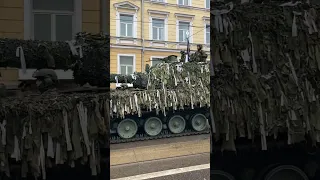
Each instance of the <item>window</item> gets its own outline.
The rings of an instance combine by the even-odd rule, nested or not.
[[[120,17],[120,36],[127,37],[133,37],[133,15],[125,15],[121,14]]]
[[[179,42],[187,42],[187,32],[190,31],[190,23],[186,22],[179,22]]]
[[[165,37],[164,31],[164,27],[165,21],[160,19],[152,19],[152,39],[155,40],[159,40],[163,41],[165,40],[164,35]]]
[[[120,55],[119,58],[120,74],[124,74],[126,75],[133,74],[134,72],[134,56],[130,56]]]
[[[209,44],[210,44],[210,25],[206,25],[206,33],[205,31],[206,35],[206,42],[204,43]]]
[[[210,9],[210,0],[206,0],[206,8],[209,9]]]
[[[180,5],[189,6],[190,4],[190,0],[179,0],[178,3]]]
[[[74,32],[74,22],[73,18],[75,9],[74,6],[74,0],[32,0],[33,28],[33,36],[35,40],[60,41],[72,40]]]
[[[150,58],[152,59],[151,64],[151,66],[154,66],[164,61],[161,60],[164,58],[156,57],[158,58],[155,57]]]

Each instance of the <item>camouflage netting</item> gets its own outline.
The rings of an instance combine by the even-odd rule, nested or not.
[[[137,72],[136,71],[133,75],[129,75],[115,74],[110,74],[110,83],[130,83],[130,84],[132,83],[134,88],[145,89],[146,89],[148,81],[148,78],[147,73]]]
[[[110,72],[110,49],[109,36],[98,34],[99,35],[94,35],[86,33],[78,33],[76,37],[76,46],[81,46],[82,48],[83,57],[74,64],[73,63],[74,79],[77,84],[83,85],[87,83],[93,86],[106,87],[110,87],[110,76],[109,78]]]
[[[66,69],[70,65],[75,62],[76,58],[72,58],[71,50],[67,42],[40,41],[36,40],[30,40],[8,39],[4,39],[0,38],[0,67],[7,67],[24,68],[21,65],[20,54],[18,47],[22,47],[23,53],[25,60],[26,64],[26,68],[30,69],[34,69],[47,67],[47,54],[43,52],[39,52],[40,50],[39,45],[41,44],[45,45],[50,53],[53,57],[55,61],[55,65],[57,69]]]
[[[215,125],[214,133],[217,139],[222,139],[230,149],[235,150],[234,139],[241,137],[253,138],[256,133],[261,135],[262,150],[268,149],[266,140],[268,136],[276,136],[282,132],[288,134],[288,144],[304,141],[306,133],[310,135],[315,143],[320,141],[320,105],[319,101],[320,85],[320,25],[319,6],[299,3],[280,3],[270,2],[262,4],[254,3],[236,4],[211,3],[211,7],[216,9],[211,10],[212,40],[212,51],[214,72],[211,78],[212,90],[211,99]]]
[[[89,163],[93,176],[100,172],[100,154],[99,149],[108,142],[107,121],[109,121],[109,93],[98,94],[90,93],[80,93],[64,94],[46,93],[41,95],[32,95],[21,98],[15,97],[0,99],[0,118],[1,122],[0,127],[0,159],[1,165],[0,170],[5,172],[10,177],[11,160],[21,162],[21,168],[22,176],[25,177],[28,173],[32,173],[36,176],[42,176],[44,180],[46,176],[46,169],[61,164],[68,164],[73,168],[76,161],[80,161],[84,164]]]
[[[192,62],[184,63],[177,62],[173,63],[160,63],[149,69],[147,73],[136,72],[132,75],[110,74],[110,83],[116,83],[116,78],[118,79],[118,83],[132,83],[135,88],[144,89],[161,89],[165,88],[167,89],[186,88],[192,86],[208,87],[210,82],[209,75],[210,71],[208,62]]]
[[[184,89],[194,87],[199,88],[203,88],[205,89],[209,87],[210,81],[210,74],[209,63],[203,62],[189,62],[185,63],[161,63],[150,69],[150,72],[148,77],[149,81],[148,85],[148,89],[160,89],[158,88],[175,89],[179,88]]]
[[[210,98],[209,83],[210,85],[209,67],[208,63],[200,63],[191,62],[187,63],[161,63],[150,69],[150,71],[147,75],[148,80],[147,83],[148,84],[147,89],[141,90],[128,90],[122,91],[118,90],[111,92],[111,109],[117,118],[124,118],[124,114],[137,114],[141,116],[143,111],[155,111],[159,114],[160,110],[165,116],[169,110],[183,109],[186,107],[193,108],[197,106],[205,107],[210,105]]]
[[[76,36],[74,41],[61,42],[30,40],[6,39],[0,39],[0,67],[9,67],[35,69],[47,68],[49,67],[55,69],[65,69],[63,70],[72,69],[74,72],[74,78],[76,83],[82,85],[89,83],[93,86],[98,86],[109,87],[109,54],[110,49],[109,42],[109,36],[98,34],[92,34],[83,32],[79,32]]]

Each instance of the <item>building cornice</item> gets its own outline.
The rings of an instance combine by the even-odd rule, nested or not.
[[[152,51],[167,52],[176,52],[180,53],[181,49],[177,49],[163,48],[156,48],[144,47],[144,50],[148,51]],[[137,46],[123,45],[114,44],[110,44],[110,47],[113,48],[128,49],[132,49],[141,50],[142,48],[141,46]],[[210,50],[204,50],[205,52],[210,53]],[[191,52],[195,52],[197,50],[190,50]]]
[[[203,15],[202,20],[207,21],[207,20],[210,21],[210,17],[206,16],[204,16]]]
[[[210,11],[210,9],[208,8],[203,8],[192,6],[183,6],[176,4],[163,2],[159,2],[152,0],[144,0],[144,2],[148,3],[161,5],[166,6],[168,6],[180,8],[184,8],[188,9],[197,10],[204,11],[209,13]],[[134,0],[137,1],[142,1],[140,0]]]
[[[194,19],[195,15],[184,14],[180,13],[175,13],[175,16],[178,17],[189,18]]]
[[[170,13],[171,12],[163,11],[151,10],[147,10],[148,14],[151,15],[153,14],[164,15],[168,17]]]
[[[139,6],[136,5],[128,1],[123,1],[125,2],[116,3],[112,5],[117,9],[121,8],[124,9],[129,9],[137,11],[140,9]],[[124,6],[129,6],[127,7]]]
[[[163,41],[153,40],[145,39],[144,42],[149,43],[149,42],[158,43],[165,43],[169,45],[170,48],[170,46],[179,45],[185,45],[188,43],[184,43],[172,41]],[[130,40],[134,41],[132,40],[139,42],[137,41],[142,42],[142,39],[140,38],[132,38],[124,37],[110,36],[110,39],[113,40],[121,39],[122,40],[126,40],[130,41]],[[191,46],[195,46],[199,44],[200,44],[206,47],[210,47],[211,46],[207,44],[197,43],[190,43]],[[133,47],[140,47],[138,46],[130,46]],[[120,46],[122,45],[120,44],[115,44]],[[126,46],[128,45],[123,45]]]

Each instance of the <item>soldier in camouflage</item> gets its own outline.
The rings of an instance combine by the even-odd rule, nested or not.
[[[185,62],[186,55],[185,51],[180,51],[181,57],[180,62]]]
[[[36,83],[39,90],[42,93],[50,91],[54,91],[58,82],[57,74],[56,74],[54,70],[50,69],[41,69],[37,71],[33,74],[34,79],[35,77],[36,79]]]
[[[203,46],[199,44],[198,46],[197,44],[197,51],[193,54],[190,56],[190,62],[206,62],[207,56],[206,52],[203,49],[202,51]]]

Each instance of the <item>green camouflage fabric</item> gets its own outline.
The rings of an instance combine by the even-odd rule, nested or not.
[[[195,53],[191,54],[190,58],[190,62],[206,62],[207,60],[208,55],[206,54],[204,50],[202,50],[203,46],[201,45],[197,45],[197,51]]]
[[[111,92],[111,102],[110,107],[114,118],[124,118],[125,115],[132,114],[141,116],[143,111],[155,111],[164,115],[166,115],[168,111],[179,109],[183,109],[187,106],[192,108],[197,107],[208,107],[210,104],[210,74],[209,63],[188,62],[186,63],[174,62],[176,63],[160,63],[152,67],[147,75],[148,79],[146,89],[123,90],[116,90]]]
[[[74,81],[78,84],[83,85],[87,83],[93,86],[105,87],[109,87],[109,73],[110,47],[109,42],[110,38],[108,35],[98,34],[93,34],[84,32],[80,32],[75,35],[75,40],[71,41],[49,41],[27,40],[0,38],[0,67],[11,67],[24,69],[42,69],[47,68],[54,69],[73,70]]]
[[[162,88],[171,89],[181,88],[184,89],[194,87],[204,88],[209,87],[210,81],[210,74],[209,63],[203,62],[205,63],[199,62],[188,62],[186,63],[177,62],[173,63],[160,63],[150,69],[150,73],[148,75],[148,89],[164,89]]]
[[[163,59],[163,62],[156,65],[150,68],[147,73],[136,72],[132,75],[112,74],[110,76],[110,83],[116,83],[116,78],[118,81],[118,83],[132,83],[135,88],[144,89],[160,89],[167,88],[165,89],[185,88],[189,88],[189,86],[198,86],[201,88],[209,86],[210,80],[210,69],[209,65],[206,61],[207,56],[205,52],[200,49],[202,51],[199,53],[194,53],[193,57],[205,57],[205,60],[191,61],[186,63],[183,61],[178,62],[176,56],[170,56]]]
[[[186,56],[186,52],[184,51],[180,51],[181,57],[180,62],[185,62]]]
[[[92,175],[97,175],[100,171],[100,158],[99,147],[102,147],[106,142],[105,137],[107,137],[107,122],[109,115],[109,93],[82,93],[62,94],[52,91],[41,94],[31,95],[20,98],[16,97],[2,98],[0,104],[0,161],[1,165],[0,170],[10,176],[10,164],[11,160],[17,161],[21,162],[21,166],[22,177],[26,177],[29,172],[33,173],[37,177],[41,176],[44,180],[46,177],[46,169],[56,165],[68,163],[73,168],[75,165],[75,161],[80,159],[83,164],[88,163],[92,171]]]
[[[245,137],[252,140],[257,135],[261,137],[261,146],[263,150],[267,149],[267,136],[277,138],[280,133],[286,133],[288,137],[288,144],[304,141],[307,133],[315,143],[320,141],[320,103],[319,99],[320,87],[320,46],[319,17],[317,13],[320,9],[317,5],[291,2],[285,3],[276,2],[254,3],[220,3],[211,3],[211,11],[212,39],[213,67],[214,72],[211,78],[211,109],[214,120],[214,132],[217,140],[223,139],[224,144],[223,149],[235,150],[234,140],[239,137]]]

